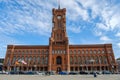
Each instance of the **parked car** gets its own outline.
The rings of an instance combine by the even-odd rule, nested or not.
[[[8,74],[19,74],[19,72],[17,71],[12,71],[8,72]]]
[[[69,73],[65,72],[62,71],[58,73],[61,75],[67,75]]]
[[[69,72],[69,75],[77,75],[79,73],[77,72]]]
[[[90,74],[86,71],[80,71],[79,74]]]
[[[109,71],[103,71],[102,74],[113,74]]]
[[[29,75],[34,75],[38,73],[31,71],[27,71],[29,72],[25,72],[24,74]]]
[[[51,71],[49,71],[44,74],[48,75],[55,75],[55,72]]]

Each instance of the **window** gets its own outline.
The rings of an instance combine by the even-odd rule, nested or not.
[[[44,54],[44,50],[42,50],[42,54]]]
[[[26,63],[28,61],[28,57],[26,55],[25,59]]]
[[[48,64],[48,57],[46,55],[45,60],[45,64]]]
[[[59,55],[56,59],[56,63],[57,65],[61,65],[62,63],[62,59]]]
[[[78,63],[81,64],[81,59],[79,55],[78,59]]]
[[[88,50],[86,50],[86,54],[88,54]]]
[[[36,53],[36,50],[34,50],[34,53]]]
[[[70,60],[70,64],[73,64],[73,59],[71,55]]]
[[[38,50],[39,55],[40,54],[40,50]]]
[[[100,52],[102,51],[98,50],[98,54],[102,53]]]
[[[37,63],[40,64],[40,57],[38,55],[37,59]]]
[[[58,55],[60,52],[60,50],[58,50]]]
[[[52,54],[54,54],[54,50],[52,50]]]
[[[90,50],[90,54],[92,54],[92,50]]]
[[[62,34],[60,34],[60,40],[62,40]]]
[[[62,16],[57,16],[57,20],[58,18],[60,21],[61,17]]]
[[[112,53],[112,51],[110,50],[108,50],[108,53]]]
[[[24,60],[24,56],[23,57],[22,55],[21,60]]]
[[[96,54],[96,50],[94,50],[94,54]]]
[[[80,50],[78,50],[78,54],[80,54]]]
[[[84,50],[82,50],[82,54],[84,54]]]
[[[11,52],[11,50],[8,50],[8,54],[12,53]]]
[[[74,50],[74,54],[76,54],[76,50]]]
[[[46,50],[46,54],[50,53],[48,52],[50,51]]]
[[[36,62],[36,57],[34,55],[33,60],[34,65]]]
[[[70,50],[70,54],[72,54],[72,50]]]
[[[77,58],[78,57],[74,56],[74,64],[77,64]]]
[[[64,51],[63,49],[65,55],[66,52],[65,49]]]
[[[44,64],[44,56],[42,56],[41,59],[42,64]]]
[[[32,54],[32,50],[29,50],[28,53]]]
[[[102,53],[104,53],[104,50],[102,50]]]
[[[96,57],[96,61],[95,59],[97,65],[99,62],[99,57]]]

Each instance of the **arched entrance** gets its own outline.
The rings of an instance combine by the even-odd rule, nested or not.
[[[57,56],[56,59],[56,63],[58,66],[56,72],[58,73],[62,71],[61,67],[62,63],[62,57],[61,56]]]
[[[57,67],[57,72],[61,72],[61,70],[62,72],[61,67]]]
[[[61,56],[57,56],[59,57],[56,57],[56,63],[57,65],[61,65],[62,64],[62,60]]]

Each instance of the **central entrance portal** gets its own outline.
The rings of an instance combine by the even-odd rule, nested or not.
[[[57,67],[57,71],[58,73],[62,71],[61,68],[62,63],[62,59],[61,56],[57,56],[56,59],[56,64],[60,67]]]

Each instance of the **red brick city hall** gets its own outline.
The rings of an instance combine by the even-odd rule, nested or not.
[[[83,45],[70,45],[69,43],[69,39],[67,35],[66,28],[66,10],[65,8],[61,9],[60,8],[56,9],[53,8],[52,13],[53,14],[52,23],[53,24],[51,36],[49,39],[49,45],[8,45],[4,62],[4,70],[8,71],[16,69],[16,68],[23,71],[30,71],[28,70],[37,71],[56,71],[54,72],[65,71],[101,71],[105,70],[113,72],[113,71],[116,72],[117,70],[117,65],[115,60],[114,53],[112,48],[112,44],[101,44]]]

